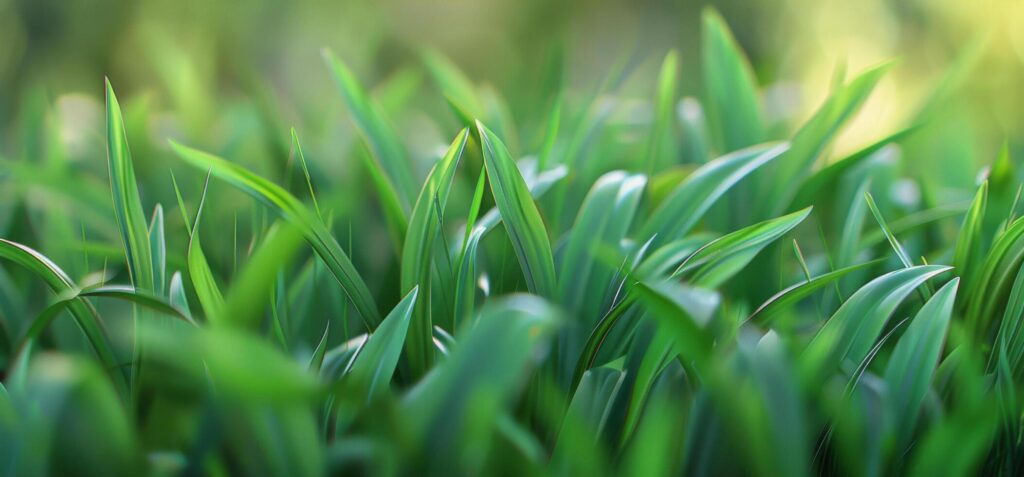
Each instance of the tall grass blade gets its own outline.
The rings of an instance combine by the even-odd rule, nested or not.
[[[229,183],[265,204],[272,210],[300,229],[307,241],[321,258],[350,299],[363,320],[369,329],[375,329],[380,321],[380,314],[368,288],[341,247],[322,222],[297,199],[281,187],[257,175],[242,167],[216,156],[172,142],[172,148],[182,159],[198,168],[210,170],[213,175]]]
[[[527,285],[531,292],[546,297],[553,296],[556,288],[554,266],[551,247],[545,226],[527,185],[503,142],[481,123],[477,122],[488,177],[496,204],[503,218],[515,251],[525,276]]]

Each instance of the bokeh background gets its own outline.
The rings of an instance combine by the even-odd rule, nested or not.
[[[586,83],[603,74],[614,59],[634,51],[638,62],[657,63],[669,47],[680,50],[684,94],[699,91],[698,61],[699,10],[707,3],[720,9],[755,66],[759,78],[783,114],[806,115],[819,103],[838,64],[846,64],[850,72],[893,57],[900,61],[841,144],[852,144],[912,114],[919,101],[969,48],[979,48],[966,90],[957,96],[956,122],[989,148],[1021,135],[1024,97],[1024,3],[1012,0],[902,0],[654,1],[588,0],[564,1],[530,0],[495,2],[466,0],[286,1],[128,0],[0,0],[0,123],[8,134],[29,91],[44,90],[52,97],[78,93],[98,98],[105,74],[125,96],[150,94],[160,107],[189,114],[191,119],[212,118],[227,99],[269,93],[291,122],[311,118],[300,113],[337,105],[318,51],[327,45],[352,64],[370,85],[398,71],[427,46],[447,54],[475,80],[493,85],[516,108],[517,98],[528,97],[537,85],[511,80],[540,69],[556,48],[565,51],[569,83]]]

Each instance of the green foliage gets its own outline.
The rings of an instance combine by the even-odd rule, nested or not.
[[[1017,211],[1021,187],[1010,141],[973,186],[953,187],[917,166],[913,141],[971,141],[931,127],[954,92],[950,81],[908,122],[847,152],[838,137],[858,117],[893,62],[847,77],[841,68],[826,99],[802,122],[779,112],[760,85],[780,81],[772,67],[752,64],[722,17],[711,8],[703,12],[699,48],[626,54],[597,86],[578,86],[558,45],[539,80],[529,68],[507,70],[521,86],[485,84],[438,51],[416,49],[375,87],[361,56],[345,48],[345,62],[325,48],[325,71],[302,71],[337,86],[341,103],[277,105],[266,78],[252,77],[239,102],[214,95],[215,86],[170,43],[158,76],[175,100],[169,110],[134,93],[122,107],[107,81],[104,125],[97,105],[95,143],[70,144],[90,153],[65,161],[62,138],[91,137],[81,124],[52,125],[47,118],[64,105],[31,95],[1,165],[0,273],[0,475],[748,475],[1020,475],[1024,458],[1024,405],[1024,220]]]

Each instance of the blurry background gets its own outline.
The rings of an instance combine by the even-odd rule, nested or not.
[[[665,1],[581,0],[558,2],[539,0],[484,2],[474,0],[268,1],[231,2],[199,0],[0,0],[0,124],[8,131],[28,91],[42,88],[52,97],[75,92],[98,98],[105,74],[125,97],[149,92],[158,106],[198,117],[214,114],[212,102],[194,93],[200,89],[218,98],[254,95],[254,88],[265,88],[290,121],[300,120],[295,110],[323,107],[327,97],[334,106],[335,96],[319,55],[320,47],[331,47],[371,85],[414,59],[421,48],[432,47],[448,55],[475,80],[492,84],[509,100],[515,113],[518,98],[530,95],[532,84],[510,80],[540,69],[555,48],[565,48],[570,84],[592,81],[604,74],[614,60],[632,50],[640,62],[659,62],[667,48],[680,49],[684,95],[699,91],[698,58],[699,11],[705,3],[718,7],[752,60],[763,86],[777,86],[786,114],[805,115],[820,101],[838,64],[845,63],[852,72],[889,58],[900,59],[850,135],[870,135],[907,114],[964,50],[983,41],[959,115],[968,115],[980,140],[990,146],[1021,135],[1024,99],[1024,3],[1012,0],[889,0]]]

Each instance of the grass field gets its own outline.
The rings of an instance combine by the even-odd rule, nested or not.
[[[1019,475],[1024,472],[1024,211],[1018,162],[1020,108],[995,121],[958,113],[980,67],[992,65],[983,40],[967,46],[912,99],[888,92],[872,107],[887,77],[909,74],[898,60],[835,70],[802,109],[786,109],[786,88],[768,87],[721,15],[708,7],[699,13],[696,49],[634,50],[597,61],[601,74],[580,82],[566,76],[573,54],[558,47],[507,82],[524,84],[509,98],[495,85],[477,81],[442,51],[424,47],[377,78],[329,47],[300,77],[334,90],[300,107],[280,97],[272,81],[254,77],[229,101],[195,65],[197,61],[166,43],[153,90],[120,88],[119,76],[97,77],[87,94],[48,95],[45,88],[20,87],[0,153],[0,475],[716,475]]]

